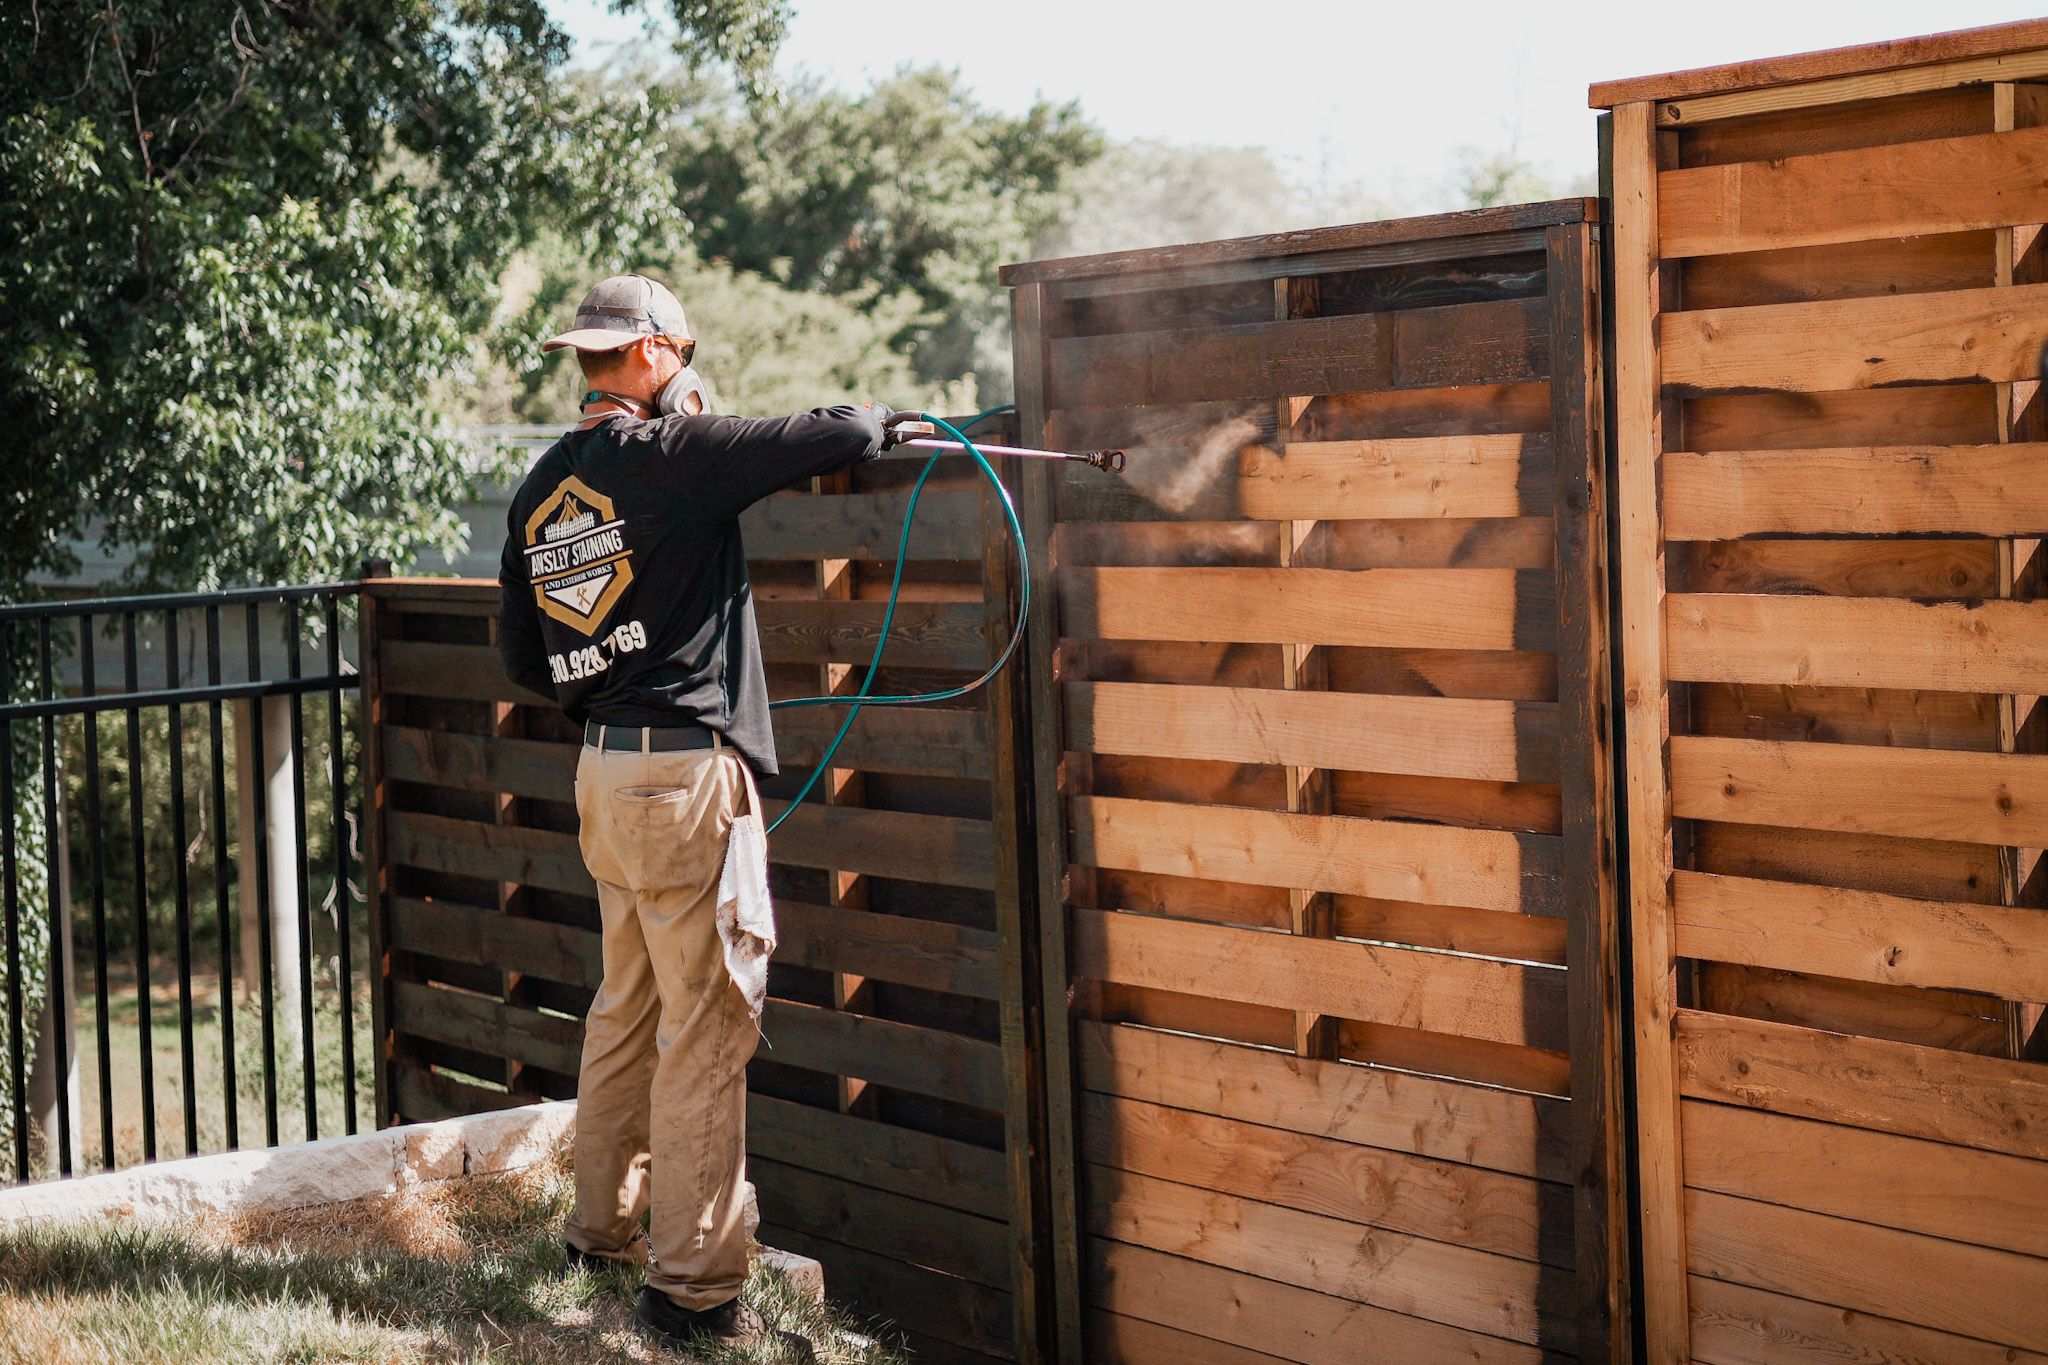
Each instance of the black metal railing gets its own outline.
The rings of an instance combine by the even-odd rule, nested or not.
[[[244,1103],[261,1102],[263,1145],[358,1130],[358,1053],[368,1058],[367,1008],[358,1008],[357,964],[365,958],[356,829],[361,805],[355,670],[349,664],[358,584],[329,584],[0,606],[0,908],[4,908],[7,1148],[15,1181],[156,1160],[167,1145],[159,1127],[177,1123],[176,1149],[186,1154],[244,1146]],[[90,1043],[77,1041],[85,993],[91,996]]]

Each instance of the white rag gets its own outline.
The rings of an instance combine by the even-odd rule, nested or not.
[[[720,879],[715,918],[727,968],[758,1025],[766,993],[769,965],[777,940],[767,873],[767,840],[751,771],[741,758],[748,798],[747,811],[733,819]]]

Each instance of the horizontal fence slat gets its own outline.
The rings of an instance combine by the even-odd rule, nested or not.
[[[1664,385],[1683,393],[1757,390],[1810,393],[1961,380],[2014,381],[2034,377],[2044,338],[2048,338],[2048,283],[1925,294],[1663,313],[1658,320]]]
[[[1263,519],[1491,518],[1548,515],[1554,502],[1555,472],[1547,434],[1505,434],[1406,439],[1292,443],[1278,448],[1251,445],[1241,453],[1239,468],[1239,501],[1244,517]]]
[[[1077,907],[1071,911],[1072,974],[1079,977],[1558,1051],[1565,1047],[1565,975],[1556,969],[1316,937]]]
[[[2029,847],[2048,847],[2048,754],[1999,754],[1891,747],[1675,735],[1670,742],[1670,774],[1673,814],[1682,818]]]
[[[594,990],[602,979],[601,935],[595,930],[522,917],[448,901],[395,896],[389,906],[386,942],[392,948],[477,966],[488,966],[528,976]]]
[[[1117,639],[1433,648],[1482,651],[1551,650],[1556,644],[1556,614],[1552,581],[1548,573],[1497,569],[1113,568],[1075,568],[1061,577],[1062,629],[1071,636]]]
[[[499,655],[494,646],[388,639],[379,645],[378,686],[383,693],[460,700],[502,701],[545,706],[546,700],[514,684],[506,675]]]
[[[907,1333],[914,1345],[916,1359],[939,1365],[1013,1359],[1011,1295],[971,1280],[765,1221],[758,1231],[761,1243],[820,1261],[833,1300],[878,1320],[874,1335],[885,1340]]]
[[[752,1092],[747,1099],[748,1153],[994,1218],[1007,1218],[1009,1200],[1003,1153],[950,1138]]]
[[[1977,991],[2020,1002],[2048,999],[2048,913],[2040,909],[1924,899],[1873,892],[1680,870],[1673,875],[1675,950],[1683,956],[1886,984]]]
[[[461,733],[387,724],[379,727],[385,778],[459,790],[497,792],[536,799],[573,803],[578,746],[553,742]]]
[[[876,1189],[770,1159],[760,1159],[754,1176],[762,1221],[848,1244],[894,1259],[936,1265],[978,1284],[1006,1290],[1010,1288],[1007,1229],[1001,1221],[984,1218],[906,1195]]]
[[[827,558],[893,560],[896,555],[909,494],[905,491],[843,494],[792,494],[772,496],[754,504],[739,517],[747,558],[756,561],[807,561]],[[979,493],[927,490],[920,499],[909,545],[909,559],[951,561],[978,560],[982,553]]]
[[[1685,1208],[1689,1260],[1696,1273],[1980,1338],[2027,1349],[2048,1349],[2048,1317],[2040,1309],[2048,1299],[2048,1261],[1887,1228],[1689,1189]]]
[[[391,1063],[391,1096],[393,1107],[406,1123],[425,1122],[522,1106],[535,1102],[532,1096],[472,1084],[401,1059]]]
[[[398,980],[390,983],[393,1026],[397,1032],[428,1038],[568,1075],[579,1073],[583,1030],[581,1021],[416,982]]]
[[[862,910],[779,900],[773,906],[779,938],[773,960],[784,964],[845,973],[982,999],[995,999],[997,994],[997,935],[991,931]]]
[[[760,1021],[764,1037],[759,1058],[833,1075],[848,1076],[997,1112],[1004,1106],[1004,1086],[1001,1050],[996,1044],[940,1030],[771,998]]]
[[[1381,1229],[1368,1233],[1357,1224],[1092,1164],[1086,1168],[1084,1213],[1091,1233],[1450,1325],[1522,1342],[1569,1350],[1574,1331],[1568,1282],[1533,1263]]]
[[[1396,900],[1555,915],[1559,913],[1560,842],[1556,837],[1436,825],[1105,797],[1077,797],[1070,803],[1072,857],[1083,864],[1212,880],[1315,890]]]
[[[1048,348],[1048,389],[1061,397],[1060,406],[1157,405],[1236,399],[1521,382],[1548,376],[1549,340],[1544,299],[1524,299],[1203,328],[1053,339]]]
[[[1085,1096],[1081,1106],[1082,1152],[1088,1161],[1215,1191],[1564,1268],[1572,1265],[1572,1227],[1567,1188],[1486,1170],[1099,1094]]]
[[[987,779],[989,771],[989,724],[986,708],[864,707],[834,757],[835,767],[911,775]],[[779,709],[773,721],[778,759],[784,770],[813,766],[845,717],[843,706]]]
[[[1665,259],[1961,231],[2048,222],[2048,129],[2029,129],[1899,143],[1818,154],[1663,171],[1657,176],[1658,250]]]
[[[1452,1081],[1367,1068],[1141,1028],[1082,1020],[1075,1023],[1081,1082],[1090,1090],[1331,1138],[1551,1180],[1568,1179],[1570,1157],[1566,1105],[1560,1101]]]
[[[805,802],[779,827],[769,846],[770,862],[985,890],[993,888],[995,872],[994,830],[988,821]],[[788,803],[762,798],[762,812],[772,821]]]
[[[1672,680],[1929,691],[2035,693],[2048,673],[2048,601],[1917,602],[1897,599],[1680,593],[1666,598],[1667,674]]]
[[[765,663],[866,664],[871,657],[886,607],[884,602],[833,600],[812,601],[756,597],[754,604]],[[898,603],[884,662],[898,666],[968,669],[983,669],[991,660],[988,608],[978,602],[960,603],[905,601]]]
[[[1661,460],[1661,494],[1665,536],[1672,541],[1709,541],[1768,535],[1900,535],[2039,536],[2048,533],[2048,442],[1995,445],[1857,447],[1823,449],[1668,453]]]
[[[1232,688],[1108,682],[1068,682],[1063,691],[1068,744],[1071,748],[1107,753],[1510,782],[1555,782],[1559,774],[1556,704],[1427,697],[1399,697],[1299,690]]]
[[[390,862],[495,881],[521,883],[588,897],[596,895],[595,884],[584,865],[576,835],[409,812],[386,812],[385,851]]]
[[[1739,1365],[1830,1365],[1843,1360],[1939,1362],[1943,1365],[2048,1365],[2048,1355],[2017,1351],[1977,1339],[1958,1336],[1868,1313],[1848,1313],[1828,1305],[1694,1275],[1689,1282],[1693,1345],[1696,1359]]]
[[[2048,1256],[2048,1164],[2016,1157],[1736,1107],[1688,1100],[1681,1107],[1686,1184],[1718,1193],[2037,1256]]]
[[[1200,1338],[1224,1340],[1238,1347],[1284,1353],[1277,1357],[1259,1354],[1259,1360],[1313,1361],[1325,1365],[1354,1361],[1423,1362],[1456,1361],[1474,1365],[1551,1365],[1555,1360],[1536,1348],[1299,1287],[1120,1242],[1096,1239],[1086,1246],[1089,1289],[1096,1304],[1137,1321],[1163,1324]],[[1196,1365],[1203,1357],[1179,1353],[1172,1359]]]
[[[1686,1096],[2039,1159],[2048,1157],[2048,1128],[2038,1121],[2048,1109],[2048,1070],[2033,1064],[1899,1042],[1851,1036],[1766,1021],[1680,1010],[1675,1021],[1679,1087]]]

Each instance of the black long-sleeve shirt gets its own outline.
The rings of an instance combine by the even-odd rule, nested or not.
[[[751,592],[737,517],[748,505],[773,492],[879,455],[888,408],[878,405],[827,407],[783,418],[747,419],[712,414],[636,420],[622,414],[565,434],[531,468],[512,500],[500,576],[499,647],[508,676],[523,687],[558,700],[571,720],[642,726],[696,722],[720,733],[764,776],[778,772]]]

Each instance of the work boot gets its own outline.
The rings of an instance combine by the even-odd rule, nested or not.
[[[805,1365],[814,1365],[816,1358],[812,1342],[799,1334],[769,1327],[758,1311],[737,1298],[707,1310],[686,1309],[652,1286],[643,1286],[639,1293],[634,1314],[637,1323],[665,1346],[681,1350],[710,1345],[754,1349],[772,1342],[781,1344],[792,1359]]]
[[[599,1276],[607,1274],[622,1262],[590,1253],[565,1242],[562,1247],[562,1256],[554,1272],[557,1278],[567,1278],[580,1271]]]

